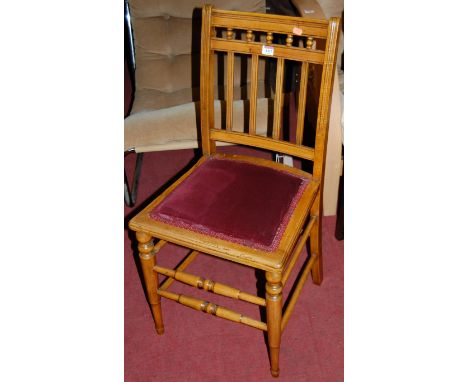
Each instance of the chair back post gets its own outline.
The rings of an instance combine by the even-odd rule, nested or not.
[[[327,148],[329,123],[333,85],[336,63],[336,57],[338,46],[340,18],[332,17],[329,22],[328,34],[325,51],[325,55],[322,73],[317,118],[315,144],[315,153],[313,169],[313,178],[320,182],[318,193],[314,202],[311,208],[311,216],[316,216],[321,220],[323,208],[323,193]],[[318,232],[319,247],[321,247],[321,225],[319,222],[319,234]]]
[[[213,89],[214,63],[214,54],[211,50],[211,38],[213,31],[211,24],[211,19],[212,5],[204,5],[202,11],[202,23],[200,65],[201,78],[200,85],[200,113],[201,127],[202,149],[203,155],[210,155],[216,151],[215,142],[210,140],[210,128],[214,127],[214,93]]]
[[[338,44],[340,19],[335,17],[330,19],[328,30],[328,36],[326,44],[321,83],[317,117],[315,145],[315,153],[313,173],[313,178],[323,183],[328,135],[328,129],[330,114],[330,109],[335,69]]]

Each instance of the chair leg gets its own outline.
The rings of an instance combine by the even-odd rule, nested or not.
[[[313,282],[314,284],[319,285],[323,282],[323,273],[322,250],[322,218],[323,217],[319,216],[316,222],[313,226],[311,231],[310,240],[310,251],[317,254],[317,258],[312,267],[311,273]]]
[[[149,303],[150,304],[157,333],[162,335],[164,332],[164,326],[162,316],[160,301],[160,296],[156,293],[159,286],[157,273],[153,271],[153,268],[156,264],[156,257],[154,251],[154,245],[152,236],[143,232],[136,232],[136,236],[139,244],[138,245],[140,260],[143,272],[147,295]]]
[[[317,258],[312,267],[311,273],[313,282],[314,284],[319,285],[322,283],[323,279],[322,247],[322,190],[320,190],[313,203],[311,210],[311,216],[317,216],[316,222],[313,226],[311,232],[309,241],[310,245],[310,250],[311,254],[317,254]]]
[[[143,157],[143,153],[137,153],[136,160],[135,168],[133,176],[133,184],[131,189],[130,189],[126,173],[124,173],[124,192],[125,202],[128,207],[132,207],[136,204],[137,190],[138,192],[139,179],[141,171]],[[125,155],[129,154],[131,152],[127,152]]]
[[[133,184],[131,194],[131,201],[132,205],[135,205],[136,201],[139,182],[143,157],[143,153],[137,153],[135,169],[133,180]]]
[[[129,188],[128,183],[127,177],[125,171],[124,173],[124,199],[125,203],[128,207],[132,207],[133,206],[132,204],[130,192]]]
[[[282,285],[281,280],[282,276],[281,273],[266,272],[266,277],[267,281],[266,286],[266,300],[267,322],[267,327],[271,374],[274,378],[279,376],[279,355],[281,339],[282,302]]]

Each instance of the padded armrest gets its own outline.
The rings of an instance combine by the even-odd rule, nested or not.
[[[291,0],[292,4],[295,6],[301,17],[309,18],[313,18],[324,19],[326,18],[322,9],[319,4],[316,0]]]

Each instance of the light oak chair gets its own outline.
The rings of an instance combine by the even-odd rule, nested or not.
[[[279,356],[281,336],[309,274],[318,286],[322,281],[322,256],[321,239],[322,197],[331,94],[334,78],[340,18],[321,20],[220,10],[204,5],[203,10],[201,56],[201,129],[203,155],[193,167],[132,219],[129,225],[136,235],[144,279],[157,333],[162,334],[164,330],[160,299],[164,297],[194,309],[262,330],[267,332],[271,369],[271,375],[279,376]],[[229,286],[185,272],[185,268],[195,259],[200,252],[254,268],[265,272],[266,281],[265,296],[253,295]],[[257,74],[260,60],[277,60],[277,67],[273,114],[273,128],[266,137],[257,134],[256,120],[257,104]],[[250,55],[252,59],[248,127],[245,132],[233,131],[233,68],[236,55]],[[294,143],[281,140],[284,67],[287,60],[301,63],[300,89],[298,99],[298,119]],[[213,293],[253,303],[266,309],[266,322],[256,320],[229,309],[206,301],[169,291],[169,287],[175,280]],[[245,156],[216,153],[216,141],[246,145],[282,153],[314,162],[311,173],[271,161]],[[226,119],[223,127],[216,127],[214,121],[214,65],[217,54],[225,54],[227,60]],[[304,126],[307,89],[310,73],[321,73],[321,80],[314,148],[307,146],[303,140],[305,130],[311,130],[311,125]],[[156,255],[167,242],[187,247],[191,251],[175,270],[157,265]],[[287,282],[307,240],[310,244],[310,255],[304,265],[290,296],[288,305],[283,307],[282,289]],[[286,36],[284,45],[272,43],[278,35]],[[319,40],[324,41],[324,50],[315,49]],[[158,274],[168,276],[160,285]],[[309,70],[318,65],[322,70]]]

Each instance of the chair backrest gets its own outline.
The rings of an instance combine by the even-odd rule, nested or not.
[[[174,0],[128,0],[129,4],[135,51],[135,85],[137,105],[135,111],[142,109],[161,109],[199,100],[199,75],[200,71],[199,62],[201,23],[201,16],[200,7],[208,1],[215,6],[224,9],[262,13],[266,12],[265,0],[186,0],[182,1]],[[236,66],[236,92],[241,99],[240,88],[251,79],[244,77],[245,68],[241,68],[240,61]],[[259,81],[264,80],[260,74]],[[219,93],[224,92],[221,88]],[[243,62],[243,66],[248,65]]]
[[[313,179],[323,180],[333,79],[334,79],[340,19],[318,20],[294,17],[219,10],[204,4],[203,9],[201,55],[201,125],[203,153],[208,156],[216,150],[215,142],[219,141],[252,146],[290,155],[314,162],[313,171]],[[252,64],[250,78],[257,79],[259,58],[277,59],[276,87],[274,102],[273,126],[269,135],[265,137],[256,134],[256,116],[257,82],[253,79],[250,84],[248,131],[243,133],[232,131],[233,99],[233,75],[234,55],[251,55]],[[281,139],[283,99],[283,87],[285,60],[290,60],[302,63],[297,112],[297,123],[294,143]],[[320,92],[318,106],[314,148],[303,144],[305,114],[307,95],[307,85],[310,65],[322,65]],[[215,52],[224,52],[227,56],[226,122],[225,129],[214,129],[214,79]],[[285,45],[272,42],[283,40]],[[315,49],[318,46],[325,46],[324,50]],[[244,40],[242,32],[246,32]],[[287,38],[277,40],[281,36]]]

